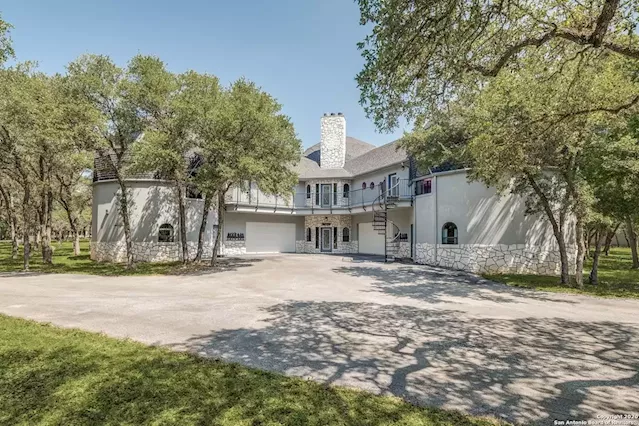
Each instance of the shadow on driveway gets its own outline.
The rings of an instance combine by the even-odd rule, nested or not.
[[[418,404],[458,409],[476,414],[488,414],[512,421],[550,424],[555,419],[587,419],[603,414],[638,413],[638,331],[636,326],[607,322],[580,322],[554,318],[491,319],[467,317],[462,311],[421,309],[407,306],[340,302],[287,302],[264,308],[267,317],[264,328],[245,328],[219,331],[193,338],[177,347],[190,350],[206,356],[234,361],[251,366],[319,380],[323,382],[354,386],[380,393],[391,393]]]

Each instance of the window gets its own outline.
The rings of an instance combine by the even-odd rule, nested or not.
[[[350,187],[349,184],[344,184],[343,187],[343,198],[349,198]]]
[[[318,249],[319,247],[319,228],[317,227],[315,227],[315,248]]]
[[[333,204],[336,205],[338,204],[337,199],[337,183],[334,183],[333,186]]]
[[[442,229],[442,244],[458,244],[458,235],[457,226],[451,222],[446,222]]]
[[[338,248],[337,245],[338,228],[336,227],[334,227],[333,230],[333,248],[336,249]]]
[[[365,190],[366,190],[367,186],[366,182],[363,182],[362,185],[362,189]]]
[[[161,242],[174,242],[174,229],[172,225],[168,224],[162,224],[159,229],[158,236],[158,241]]]
[[[312,186],[308,185],[306,187],[306,198],[309,199],[311,198],[311,187]]]
[[[370,184],[370,188],[372,191],[375,187],[375,186],[374,182],[371,182]]]
[[[416,195],[429,194],[432,192],[432,180],[430,179],[424,179],[424,180],[416,182]]]
[[[321,185],[317,184],[315,186],[315,204],[318,205],[320,204],[320,186]]]
[[[342,231],[342,241],[345,242],[349,242],[349,228],[345,227]]]
[[[311,242],[311,228],[307,228],[306,235],[306,240],[307,242]]]
[[[192,185],[188,185],[186,189],[186,198],[191,199],[201,199],[204,197],[203,196],[201,192],[196,186]]]

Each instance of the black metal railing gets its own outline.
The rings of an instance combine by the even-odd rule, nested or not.
[[[386,183],[382,182],[372,188],[352,190],[346,192],[341,190],[333,191],[333,185],[328,189],[317,193],[313,190],[309,192],[297,192],[287,196],[278,196],[265,194],[255,187],[249,189],[236,187],[228,192],[226,198],[226,204],[246,206],[291,209],[309,209],[313,210],[322,209],[350,208],[363,206],[367,209],[382,193],[386,187]],[[399,179],[389,192],[397,199],[411,199],[413,195],[413,185],[409,179]]]

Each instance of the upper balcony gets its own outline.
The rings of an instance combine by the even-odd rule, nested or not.
[[[280,196],[266,195],[254,187],[248,190],[239,188],[232,189],[227,193],[226,200],[227,208],[239,211],[254,212],[300,214],[345,214],[371,211],[371,207],[374,202],[378,203],[385,192],[387,197],[392,198],[398,207],[406,207],[411,206],[414,191],[412,183],[409,179],[396,179],[387,190],[385,182],[362,189],[344,191],[340,188],[334,188],[334,184],[321,184],[319,193],[312,188],[306,192],[297,192],[287,196]]]

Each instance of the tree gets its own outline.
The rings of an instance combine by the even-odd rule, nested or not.
[[[188,250],[186,226],[186,213],[185,200],[187,191],[195,187],[193,180],[199,164],[197,133],[202,114],[206,107],[209,85],[213,82],[214,91],[217,91],[217,79],[204,77],[192,71],[181,75],[174,75],[165,70],[163,64],[158,60],[145,59],[145,63],[141,63],[137,66],[142,86],[162,87],[157,98],[145,105],[146,112],[153,118],[150,128],[134,150],[135,170],[154,171],[164,178],[171,181],[174,188],[179,215],[180,237],[182,252],[182,260],[184,264],[190,260]],[[206,227],[206,216],[211,203],[211,197],[207,197],[203,219]],[[197,259],[201,258],[201,236],[200,238]]]
[[[529,213],[543,212],[551,224],[559,249],[562,267],[561,283],[569,283],[567,242],[568,222],[572,214],[576,220],[576,284],[581,287],[584,246],[582,235],[594,197],[583,170],[588,145],[603,143],[602,134],[620,123],[620,111],[637,111],[637,65],[621,56],[604,52],[584,53],[581,61],[549,63],[543,59],[551,53],[540,48],[540,55],[522,59],[518,72],[503,72],[480,87],[470,87],[449,104],[446,112],[433,112],[428,122],[417,121],[418,131],[404,138],[402,144],[426,166],[448,161],[458,162],[471,167],[470,178],[525,197]],[[627,99],[624,108],[620,108],[620,99]]]
[[[470,85],[476,86],[504,72],[518,70],[522,60],[541,49],[563,62],[578,60],[583,52],[609,52],[638,62],[637,24],[638,3],[630,0],[599,0],[591,2],[549,0],[521,2],[498,0],[442,0],[413,2],[376,0],[359,0],[362,25],[369,25],[372,31],[359,46],[365,61],[364,69],[356,77],[361,90],[361,103],[380,129],[393,129],[402,115],[412,118],[431,114],[456,97],[459,90]],[[617,108],[629,100],[621,98],[620,105],[614,104],[610,108]]]
[[[15,196],[17,191],[14,185],[9,178],[5,178],[0,181],[0,193],[6,214],[6,219],[8,224],[12,246],[12,259],[16,259],[18,254],[19,247],[18,236],[18,220],[17,211],[14,202]]]
[[[634,224],[638,222],[638,210],[637,205],[639,196],[638,163],[638,117],[637,110],[620,116],[618,120],[611,122],[609,128],[603,128],[586,144],[582,167],[583,173],[589,185],[593,190],[595,200],[592,206],[592,220],[596,233],[594,258],[590,282],[597,285],[598,261],[603,241],[605,245],[605,252],[620,223],[629,223],[628,227],[633,230]],[[633,264],[637,269],[637,250],[632,247]]]
[[[4,64],[9,58],[14,57],[15,53],[12,46],[12,41],[9,34],[12,27],[10,24],[3,20],[0,14],[0,66]]]
[[[218,230],[210,266],[215,266],[224,222],[225,196],[231,186],[244,186],[249,182],[256,182],[261,191],[270,194],[286,194],[292,192],[297,178],[291,167],[299,158],[301,146],[289,118],[281,113],[281,106],[275,99],[251,82],[241,79],[232,84],[230,88],[224,92],[212,113],[205,115],[199,129],[198,137],[202,159],[202,166],[198,169],[199,182],[207,181],[215,185],[217,198],[216,203],[218,211]]]
[[[163,88],[145,85],[142,78],[146,68],[139,65],[152,58],[138,56],[133,59],[126,70],[119,68],[107,56],[93,55],[85,55],[68,65],[69,84],[75,95],[83,98],[98,111],[102,125],[96,127],[100,141],[96,147],[102,167],[112,174],[119,185],[118,200],[118,212],[123,222],[128,268],[134,267],[134,254],[133,250],[130,213],[132,201],[129,189],[126,184],[132,159],[131,155],[134,144],[148,127],[151,117],[144,114],[148,106],[161,99]]]

